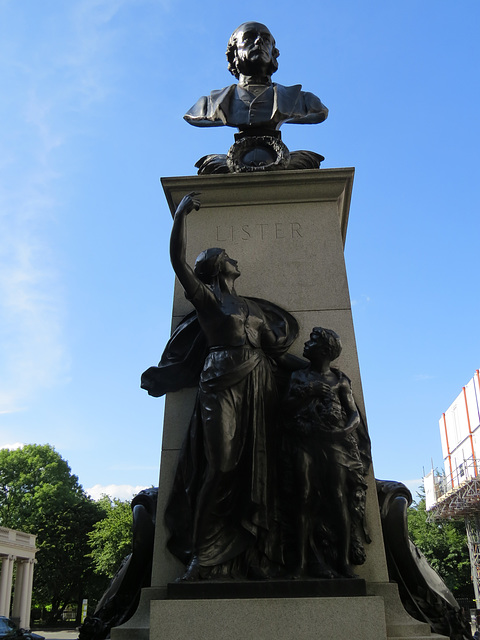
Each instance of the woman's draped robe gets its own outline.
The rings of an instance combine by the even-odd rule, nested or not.
[[[186,317],[170,339],[158,367],[151,367],[142,375],[142,387],[155,396],[189,386],[199,385],[194,411],[180,455],[170,499],[165,512],[165,520],[171,535],[168,545],[170,551],[186,564],[195,556],[210,578],[216,575],[246,575],[251,571],[264,574],[273,563],[281,561],[276,473],[277,446],[276,421],[278,398],[273,359],[286,352],[298,335],[298,324],[290,314],[276,305],[261,299],[243,298],[246,304],[245,327],[246,340],[243,346],[208,348],[195,312]],[[269,331],[268,347],[261,339],[264,331]]]

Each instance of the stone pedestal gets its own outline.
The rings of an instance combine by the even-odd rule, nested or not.
[[[387,637],[383,601],[381,597],[349,598],[317,598],[222,600],[196,600],[157,601],[152,603],[151,618],[151,628],[162,630],[155,638],[194,638],[198,640],[245,640],[251,638],[258,640],[284,639],[289,640],[338,640],[344,638],[354,638],[358,640],[383,640]]]
[[[187,258],[191,266],[202,249],[219,246],[238,262],[241,276],[236,283],[237,294],[267,299],[279,305],[297,317],[301,333],[290,351],[299,356],[313,326],[323,326],[334,330],[342,337],[343,351],[335,365],[349,376],[358,407],[365,412],[343,252],[346,234],[354,169],[332,169],[168,178],[162,182],[172,214],[183,196],[191,191],[200,192],[201,209],[189,215],[187,221]],[[366,547],[367,562],[355,570],[366,581],[370,596],[347,598],[295,598],[242,600],[158,600],[166,597],[166,585],[183,573],[184,568],[167,550],[163,514],[171,486],[178,454],[192,412],[195,390],[183,390],[167,395],[165,412],[152,588],[144,593],[142,611],[146,611],[149,594],[153,594],[150,624],[140,612],[128,624],[111,632],[113,640],[137,638],[165,640],[187,636],[191,638],[278,638],[317,637],[332,638],[349,637],[374,639],[429,636],[428,626],[403,616],[400,600],[390,592],[377,499],[372,470],[367,498],[367,525],[373,542]],[[173,312],[173,327],[192,309],[176,281]],[[384,595],[387,591],[390,611],[386,611]],[[395,597],[400,607],[393,614]],[[399,634],[402,626],[409,631]]]

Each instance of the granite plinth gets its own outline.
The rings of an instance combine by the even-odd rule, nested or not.
[[[311,639],[335,640],[352,637],[358,640],[449,640],[443,636],[431,634],[428,624],[419,622],[408,615],[400,602],[397,585],[393,583],[367,583],[367,597],[253,598],[227,599],[223,598],[166,600],[166,589],[143,589],[140,605],[133,618],[123,625],[111,630],[112,640],[177,640],[185,635],[193,640],[247,639],[252,637],[252,630],[247,624],[254,625],[255,638],[270,640],[274,637],[280,640],[307,640]],[[240,616],[240,626],[235,625]]]
[[[241,581],[216,581],[212,580],[195,582],[176,582],[167,584],[167,599],[177,600],[188,599],[234,599],[257,598],[291,598],[320,597],[351,597],[366,596],[366,584],[364,579],[343,579],[327,580],[306,579],[302,580]]]
[[[175,600],[153,601],[151,611],[150,640],[177,640],[181,638],[192,640],[245,640],[252,638],[256,640],[319,640],[336,640],[347,638],[358,640],[386,640],[387,636],[383,599],[375,596],[345,598],[284,598]]]
[[[300,356],[313,326],[323,326],[335,330],[342,338],[343,350],[336,364],[351,380],[357,404],[364,414],[364,405],[343,251],[345,240],[354,169],[322,169],[315,171],[296,171],[247,176],[237,175],[176,177],[161,180],[172,214],[183,195],[190,192],[201,192],[202,208],[189,214],[187,221],[187,259],[191,265],[199,253],[209,247],[223,247],[239,264],[241,276],[236,282],[237,294],[264,298],[279,305],[294,315],[299,323],[301,333],[289,352]],[[172,484],[176,461],[193,409],[195,390],[186,389],[166,396],[156,535],[152,580],[153,587],[163,587],[183,574],[185,568],[164,549],[169,535],[164,526],[163,514]],[[367,546],[367,562],[354,571],[367,581],[385,582],[388,578],[375,485],[370,473],[367,497],[367,525],[373,542]],[[192,308],[177,281],[174,294],[173,327]]]

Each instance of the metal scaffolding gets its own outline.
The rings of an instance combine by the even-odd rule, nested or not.
[[[452,518],[455,519],[475,516],[476,514],[480,514],[480,476],[465,480],[462,484],[451,489],[439,496],[438,502],[428,511],[428,517],[430,521]]]
[[[476,459],[476,451],[480,454],[480,370],[477,369],[473,377],[462,389],[452,404],[442,415],[439,421],[440,433],[445,470],[441,473],[433,470],[424,477],[424,482],[427,512],[427,520],[433,522],[445,519],[464,519],[467,535],[471,568],[477,608],[480,609],[480,459]]]
[[[480,518],[478,512],[474,515],[465,517],[465,522],[467,534],[470,559],[476,602],[477,602],[477,609],[479,606],[480,586]]]
[[[473,583],[477,608],[480,608],[480,476],[479,472],[480,466],[480,460],[471,459],[466,461],[462,469],[462,477],[448,477],[441,475],[435,476],[435,492],[438,500],[427,512],[427,520],[431,522],[446,519],[464,519],[466,528]]]

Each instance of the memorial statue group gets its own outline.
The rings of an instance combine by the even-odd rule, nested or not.
[[[187,567],[183,580],[222,578],[262,578],[310,576],[320,578],[355,577],[352,566],[365,562],[364,542],[369,540],[364,524],[366,487],[365,477],[370,463],[370,446],[365,426],[353,398],[349,378],[330,364],[341,354],[341,341],[336,332],[316,326],[304,348],[305,360],[286,353],[298,335],[298,324],[291,314],[269,301],[238,296],[234,284],[240,273],[237,263],[218,247],[200,253],[192,270],[186,260],[185,228],[187,215],[201,206],[195,193],[185,196],[176,210],[170,244],[172,265],[195,311],[185,318],[170,339],[158,367],[151,367],[142,375],[142,386],[153,396],[198,384],[195,408],[181,453],[165,520],[171,533],[169,548]]]
[[[208,248],[197,257],[193,270],[186,260],[186,216],[202,206],[196,192],[183,197],[175,213],[170,246],[171,264],[195,311],[185,318],[170,339],[158,367],[151,367],[142,375],[142,387],[154,396],[197,385],[196,403],[181,453],[165,518],[170,533],[169,548],[186,566],[182,580],[233,578],[255,579],[283,577],[354,578],[353,566],[365,562],[364,542],[370,542],[365,527],[366,476],[370,463],[370,443],[363,420],[354,401],[349,378],[330,364],[341,354],[340,337],[333,331],[315,326],[304,349],[304,359],[287,353],[298,334],[298,323],[290,313],[269,301],[238,296],[234,284],[240,273],[237,263],[220,248]],[[199,99],[184,118],[195,126],[233,126],[240,130],[228,155],[209,155],[197,162],[200,174],[318,167],[322,156],[306,151],[290,153],[280,140],[280,127],[283,123],[310,124],[324,121],[329,111],[314,94],[302,91],[301,86],[286,87],[271,82],[279,53],[272,35],[265,25],[253,22],[242,24],[231,36],[227,49],[229,69],[239,82]]]
[[[234,285],[240,273],[237,262],[221,248],[208,248],[199,255],[192,270],[186,259],[186,217],[202,206],[196,192],[183,197],[175,212],[170,245],[172,267],[195,310],[185,317],[170,338],[158,366],[148,368],[142,376],[142,386],[152,397],[194,386],[197,390],[195,404],[179,458],[164,516],[169,533],[168,548],[186,567],[176,582],[207,580],[318,579],[347,579],[356,577],[354,570],[366,561],[365,544],[371,542],[365,525],[367,477],[371,464],[370,441],[347,376],[331,364],[341,353],[340,337],[330,329],[314,326],[300,358],[288,353],[300,330],[294,316],[271,301],[237,295]],[[229,153],[204,155],[196,164],[199,174],[318,169],[323,157],[311,151],[289,151],[282,141],[279,129],[283,123],[312,124],[323,122],[329,113],[319,98],[296,85],[287,87],[271,82],[271,76],[277,69],[279,52],[266,25],[248,21],[235,30],[227,45],[228,67],[239,83],[201,97],[184,118],[196,127],[229,126],[239,129]],[[471,638],[470,628],[452,594],[409,539],[405,516],[412,496],[402,483],[376,480],[389,578],[398,583],[404,608],[416,619],[428,623],[434,632],[456,638]],[[136,610],[142,588],[150,586],[153,555],[157,489],[139,493],[133,500],[133,546],[95,610],[79,629],[82,640],[104,640],[114,626],[122,625]]]

